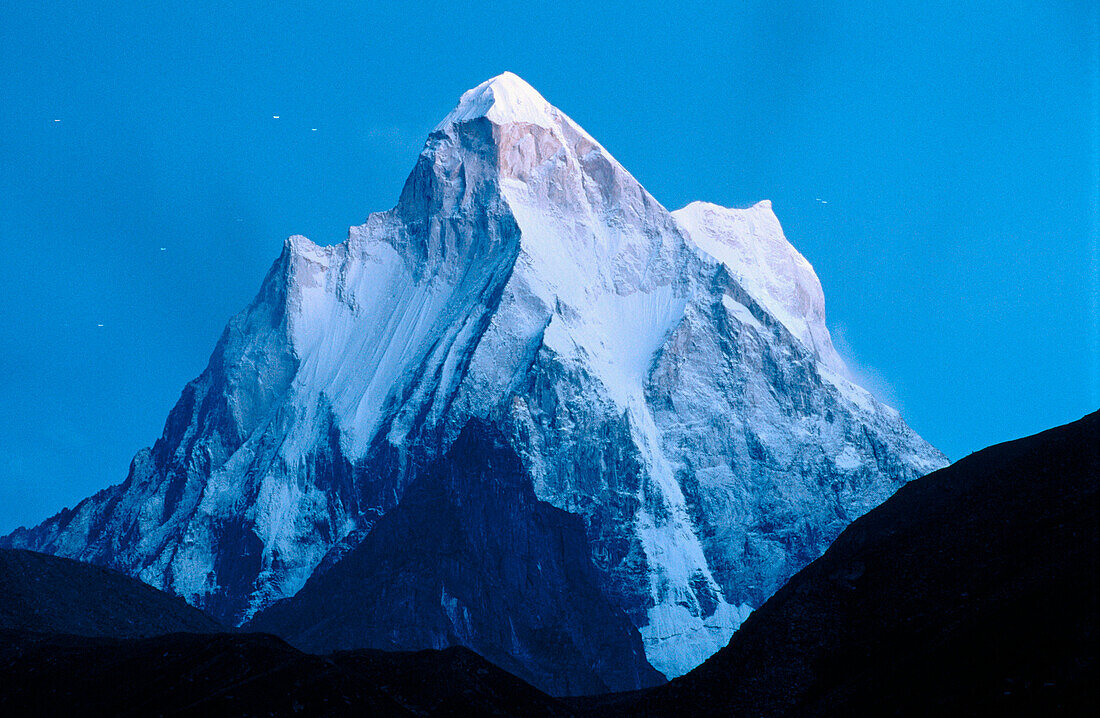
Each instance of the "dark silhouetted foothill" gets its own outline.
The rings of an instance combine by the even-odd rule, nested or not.
[[[24,550],[0,549],[0,630],[13,630],[127,638],[145,637],[177,632],[211,633],[225,630],[225,626],[177,597],[172,596],[116,571],[72,560]]]

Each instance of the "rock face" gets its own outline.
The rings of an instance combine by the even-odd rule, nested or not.
[[[187,386],[154,447],[138,453],[127,479],[32,529],[16,531],[4,543],[111,565],[173,592],[227,620],[239,622],[303,587],[315,569],[335,566],[449,447],[472,418],[496,427],[518,456],[538,500],[580,518],[601,593],[639,630],[649,662],[668,677],[684,673],[725,644],[739,624],[792,574],[821,553],[843,527],[909,481],[945,464],[945,458],[910,430],[896,412],[850,382],[828,336],[820,284],[806,260],[787,242],[767,202],[742,211],[697,204],[670,214],[588,134],[516,76],[507,73],[473,88],[431,134],[393,210],[373,214],[341,244],[322,248],[299,236],[289,239],[252,305],[231,321],[203,374]]]
[[[398,649],[466,645],[502,668],[553,695],[587,695],[622,690],[665,682],[646,660],[641,640],[626,614],[604,596],[590,558],[582,519],[537,500],[519,457],[495,428],[476,419],[470,421],[447,453],[407,488],[400,504],[383,516],[363,541],[327,571],[317,572],[299,593],[260,612],[246,628],[281,635],[300,648],[316,653],[359,648]]]
[[[1097,588],[1100,545],[1100,412],[1076,422],[983,450],[912,483],[846,529],[824,555],[796,575],[745,623],[727,646],[691,673],[652,691],[605,698],[582,706],[589,714],[634,716],[1091,715],[1100,696],[1100,600]]]

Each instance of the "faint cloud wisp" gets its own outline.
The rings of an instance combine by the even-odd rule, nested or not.
[[[830,327],[830,333],[835,349],[845,363],[850,380],[867,390],[877,399],[904,414],[904,408],[899,393],[879,370],[862,362],[859,358],[847,337],[847,328],[842,323]]]

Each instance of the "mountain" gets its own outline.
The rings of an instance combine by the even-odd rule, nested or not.
[[[26,631],[46,633],[62,633],[102,637],[139,638],[178,632],[210,633],[225,630],[217,621],[177,597],[169,595],[135,579],[112,570],[67,559],[23,550],[0,549],[0,631]]]
[[[600,590],[598,575],[589,557],[582,519],[537,500],[519,457],[495,428],[476,419],[469,422],[445,456],[407,488],[400,504],[380,519],[367,537],[329,570],[316,573],[299,593],[260,612],[246,627],[283,636],[299,648],[316,653],[355,648],[405,649],[463,644],[503,668],[552,695],[596,694],[664,683],[664,678],[647,663],[640,637],[624,612],[611,604]]]
[[[745,622],[728,645],[694,671],[658,689],[588,702],[583,708],[596,715],[832,716],[839,715],[1093,715],[1100,692],[1100,412],[1037,435],[987,448],[902,488],[886,502],[849,526],[821,558],[808,565]]]
[[[570,716],[569,709],[461,647],[412,653],[351,652],[322,657],[301,653],[273,636],[218,634],[213,635],[175,634],[138,640],[0,633],[0,710],[6,715],[128,716],[268,716],[275,715],[407,717],[473,715],[496,716]]]
[[[639,632],[648,662],[665,676],[681,675],[724,645],[746,616],[803,566],[819,555],[845,526],[906,483],[947,462],[891,409],[851,382],[828,337],[821,286],[808,262],[788,243],[767,201],[741,211],[697,203],[670,214],[599,143],[514,74],[507,73],[479,85],[432,131],[393,209],[373,214],[341,244],[322,248],[299,236],[289,238],[252,304],[228,324],[204,372],[186,387],[155,444],[136,455],[126,479],[33,528],[16,530],[3,543],[112,566],[183,597],[227,622],[241,623],[339,563],[446,453],[472,419],[495,427],[518,457],[536,500],[578,518],[601,594]],[[499,602],[447,603],[448,616],[470,615],[470,625],[502,625],[511,617],[473,613],[515,599],[514,592]],[[464,623],[447,635],[465,642]],[[508,635],[499,650],[516,656]],[[533,515],[551,517],[539,503]],[[469,539],[487,546],[498,538]]]

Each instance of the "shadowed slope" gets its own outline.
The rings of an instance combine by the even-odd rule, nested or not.
[[[280,634],[299,647],[316,652],[356,648],[413,649],[464,645],[546,691],[562,695],[627,689],[653,685],[663,679],[646,661],[639,634],[621,610],[611,605],[599,591],[596,573],[587,555],[583,523],[576,517],[537,500],[518,457],[492,426],[472,420],[446,456],[408,489],[403,502],[382,518],[363,542],[327,571],[313,578],[297,596],[275,605],[258,615],[248,628]]]

